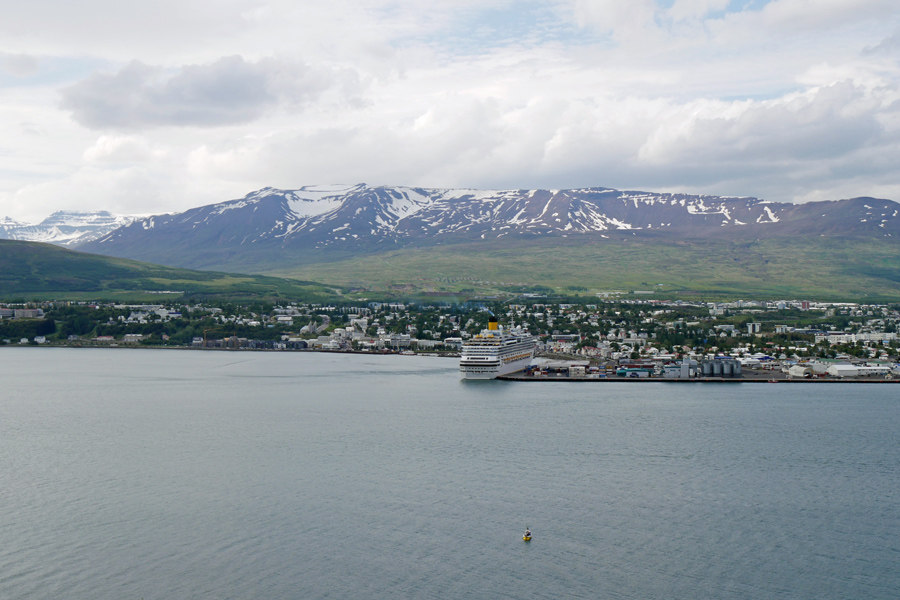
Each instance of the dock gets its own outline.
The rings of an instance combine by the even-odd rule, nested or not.
[[[657,377],[623,377],[599,375],[573,376],[561,373],[538,376],[530,375],[523,371],[497,377],[498,380],[523,382],[549,382],[640,383],[691,384],[700,383],[723,384],[756,383],[801,383],[824,384],[854,383],[877,384],[893,384],[900,383],[900,379],[881,377],[839,378],[829,377],[807,378],[793,378],[781,372],[743,374],[739,377],[724,378],[718,377],[671,378]]]

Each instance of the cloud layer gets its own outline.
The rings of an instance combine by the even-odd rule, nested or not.
[[[269,58],[252,63],[239,56],[230,56],[205,65],[189,65],[170,72],[134,61],[114,74],[96,74],[63,90],[63,107],[71,111],[76,121],[91,129],[139,129],[166,125],[210,127],[252,122],[276,107],[299,109],[319,99],[325,91],[337,87],[340,82],[335,73],[323,68],[312,68],[301,62],[288,62]]]
[[[89,0],[93,14],[106,14],[104,29],[68,4],[46,1],[17,5],[0,25],[0,169],[0,211],[17,217],[38,216],[57,208],[101,208],[143,213],[179,210],[240,195],[266,185],[289,187],[332,182],[481,187],[577,187],[589,185],[756,196],[799,201],[866,195],[900,198],[900,8],[894,0],[693,0],[620,2],[611,0],[507,0],[486,6],[474,0],[337,0],[328,4],[232,0],[212,5],[202,0],[162,3],[163,14],[104,0]]]

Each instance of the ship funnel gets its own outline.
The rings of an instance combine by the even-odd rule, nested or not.
[[[489,320],[488,325],[488,329],[491,331],[497,331],[498,329],[498,322],[496,318],[492,317]]]

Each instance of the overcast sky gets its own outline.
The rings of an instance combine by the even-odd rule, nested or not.
[[[900,200],[900,0],[147,0],[0,0],[0,215],[33,222],[58,209],[107,210],[120,214],[171,212],[238,197],[258,188],[343,183],[485,188],[567,188],[591,186],[751,196],[796,203],[867,195]]]

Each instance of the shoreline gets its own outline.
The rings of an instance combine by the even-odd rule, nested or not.
[[[610,377],[528,377],[518,374],[510,374],[497,377],[497,380],[517,382],[563,382],[586,383],[631,383],[698,384],[702,383],[721,384],[734,384],[749,383],[753,384],[768,383],[795,383],[830,384],[846,383],[869,384],[895,384],[900,383],[900,379],[870,378],[847,378],[843,379],[823,378],[808,379],[776,378],[696,378],[685,379]]]
[[[582,383],[639,383],[692,384],[708,383],[715,384],[766,383],[790,383],[835,384],[843,383],[866,384],[893,384],[900,383],[900,379],[872,378],[846,378],[842,379],[826,378],[796,379],[783,376],[781,372],[766,376],[733,378],[709,378],[697,377],[688,379],[652,377],[573,377],[569,376],[547,377],[524,376],[524,370],[496,377],[495,380],[514,382],[559,382]],[[371,356],[418,356],[436,358],[458,358],[458,354],[446,353],[424,353],[404,354],[400,352],[369,352],[357,350],[274,349],[226,348],[192,347],[188,346],[143,346],[138,344],[116,345],[49,344],[43,345],[21,344],[9,344],[0,347],[17,348],[43,348],[132,350],[136,349],[229,352],[276,353],[304,353],[347,354]]]
[[[440,353],[418,352],[411,354],[404,354],[396,351],[380,352],[371,352],[362,350],[304,349],[239,348],[224,348],[181,346],[127,344],[99,344],[95,345],[79,344],[16,344],[0,344],[0,348],[63,349],[98,349],[121,350],[134,350],[139,349],[154,350],[195,351],[231,352],[272,353],[313,353],[346,354],[373,356],[415,356],[459,359],[459,354],[447,353]]]

